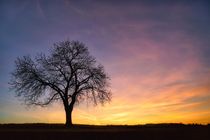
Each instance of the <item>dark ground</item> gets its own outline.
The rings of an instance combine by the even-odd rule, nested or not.
[[[97,126],[81,125],[77,125],[72,128],[66,128],[61,124],[0,124],[0,140],[14,140],[18,139],[39,140],[51,139],[54,140],[71,139],[78,140],[82,139],[101,140],[130,140],[134,139],[143,140],[201,140],[210,140],[210,125],[194,125],[172,124],[152,124],[133,126]]]

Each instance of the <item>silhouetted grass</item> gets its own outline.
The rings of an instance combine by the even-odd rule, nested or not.
[[[62,124],[46,124],[38,123],[36,124],[0,124],[0,139],[29,139],[33,140],[50,139],[77,139],[108,140],[117,139],[121,140],[128,139],[144,139],[148,140],[152,139],[157,140],[178,140],[182,139],[189,140],[193,139],[194,140],[210,140],[210,125],[190,124],[187,125],[183,124],[157,124],[135,125],[132,126],[128,125],[108,125],[104,126],[90,125],[75,125],[71,128],[67,128]]]

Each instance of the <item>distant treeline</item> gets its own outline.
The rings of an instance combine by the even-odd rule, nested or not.
[[[104,128],[102,129],[119,128],[151,128],[160,128],[162,127],[167,128],[165,127],[172,128],[189,127],[209,127],[210,129],[210,124],[202,125],[204,124],[192,124],[174,123],[161,123],[157,124],[152,124],[134,125],[92,125],[76,124],[72,127],[75,128],[93,128],[97,129]],[[21,124],[10,123],[6,124],[0,124],[0,128],[24,128],[22,129],[31,128],[48,128],[53,129],[53,128],[57,129],[61,128],[65,128],[65,125],[63,124],[59,124],[41,123],[23,123]]]

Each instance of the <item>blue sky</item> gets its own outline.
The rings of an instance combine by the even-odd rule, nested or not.
[[[62,106],[58,105],[47,108],[37,108],[27,109],[15,96],[14,91],[9,90],[9,85],[10,73],[14,68],[14,62],[17,57],[30,54],[33,58],[38,52],[43,52],[47,53],[50,47],[53,43],[67,39],[81,41],[88,46],[91,54],[96,57],[98,61],[104,65],[107,72],[110,75],[113,94],[113,101],[104,107],[96,107],[92,106],[88,107],[83,103],[75,109],[74,113],[75,123],[113,124],[132,124],[154,122],[179,122],[190,123],[192,122],[205,123],[209,122],[210,110],[210,79],[210,14],[210,4],[207,0],[171,1],[162,0],[160,1],[137,1],[133,0],[129,1],[111,1],[83,0],[79,1],[65,0],[30,0],[12,1],[2,0],[0,3],[0,90],[0,122],[63,122]],[[42,112],[49,112],[42,116],[34,117]],[[122,109],[127,107],[130,111]]]

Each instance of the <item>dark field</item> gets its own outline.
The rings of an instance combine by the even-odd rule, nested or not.
[[[6,139],[7,140],[13,139],[11,140],[21,139],[38,140],[53,139],[51,140],[69,139],[73,139],[75,140],[80,139],[103,140],[129,140],[133,139],[146,140],[182,140],[180,139],[187,140],[210,140],[210,125],[194,125],[172,124],[153,124],[133,126],[97,126],[81,125],[77,125],[72,128],[66,128],[61,124],[0,124],[0,139],[2,140]]]

